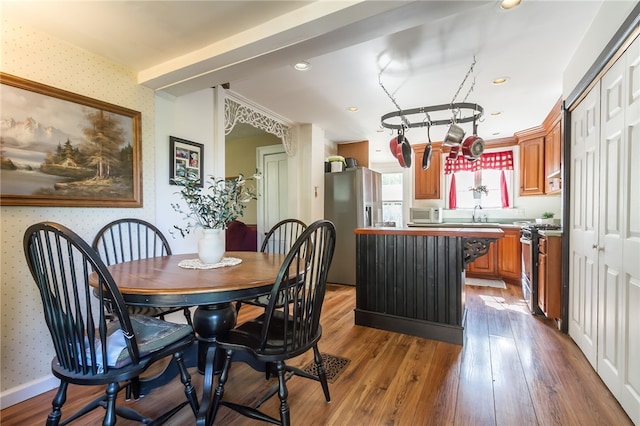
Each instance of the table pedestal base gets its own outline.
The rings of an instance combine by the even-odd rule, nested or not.
[[[199,306],[194,313],[193,322],[194,330],[198,339],[198,372],[204,374],[208,366],[206,362],[207,351],[216,337],[223,336],[236,325],[237,315],[235,307],[230,303],[223,303],[213,305]],[[224,358],[223,354],[219,354],[214,361],[213,372],[215,375],[221,371]]]
[[[213,391],[213,377],[222,370],[225,354],[216,350],[212,344],[216,337],[225,335],[236,325],[237,315],[235,307],[230,303],[221,303],[212,305],[200,306],[196,309],[193,319],[193,325],[198,341],[198,372],[204,375],[203,393],[196,424],[200,426],[212,424],[211,414]]]

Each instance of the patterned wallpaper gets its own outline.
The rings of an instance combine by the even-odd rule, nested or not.
[[[0,391],[4,394],[9,390],[47,380],[50,374],[50,364],[53,354],[50,336],[44,322],[39,295],[25,263],[22,245],[23,231],[33,223],[45,220],[58,222],[70,227],[87,240],[91,240],[101,226],[116,218],[130,216],[153,221],[155,205],[154,92],[137,84],[135,72],[45,35],[3,20],[1,27],[0,71],[142,112],[143,208],[132,209],[102,208],[64,208],[5,206],[0,207],[1,256],[0,265],[1,288],[0,299],[1,346],[0,363],[1,368]]]

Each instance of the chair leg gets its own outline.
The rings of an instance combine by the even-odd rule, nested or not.
[[[66,392],[68,387],[68,383],[64,381],[61,381],[57,392],[52,402],[52,410],[47,419],[46,426],[58,426],[62,413],[61,412],[62,405],[66,402]]]
[[[193,326],[192,322],[191,313],[189,308],[184,308],[183,313],[187,322],[190,326]]]
[[[128,401],[132,399],[136,400],[140,399],[141,395],[140,386],[140,381],[139,377],[135,377],[129,381],[126,386],[125,391],[125,400]]]
[[[318,377],[320,382],[327,402],[331,402],[327,378],[326,373],[324,369],[323,360],[318,348],[316,344],[313,347],[314,355],[314,359],[318,373]]]
[[[117,394],[119,390],[119,386],[117,382],[115,383],[111,383],[107,385],[106,394],[106,412],[103,421],[103,426],[111,426],[115,425],[116,421],[116,400]]]
[[[277,361],[277,369],[279,384],[278,394],[280,401],[280,410],[281,426],[290,426],[290,410],[287,402],[288,392],[286,385],[286,367],[284,361]]]
[[[215,392],[213,403],[211,421],[214,422],[221,402],[223,397],[224,391],[224,386],[228,378],[229,371],[233,355],[233,350],[227,350],[224,364],[223,369],[219,376],[218,381],[218,385]]]
[[[186,367],[184,362],[183,353],[179,352],[174,355],[174,359],[179,367],[180,373],[180,378],[185,388],[185,394],[188,401],[195,415],[197,416],[199,410],[199,406],[196,394],[195,389],[191,382],[191,377]]]

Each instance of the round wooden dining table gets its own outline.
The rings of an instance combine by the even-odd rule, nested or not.
[[[193,317],[193,326],[198,342],[197,364],[199,373],[204,374],[203,394],[197,424],[208,424],[210,420],[210,402],[213,389],[213,377],[221,368],[223,354],[216,354],[215,347],[211,345],[215,338],[233,328],[236,323],[236,308],[231,302],[251,298],[269,293],[286,255],[274,253],[250,252],[226,252],[225,257],[241,259],[240,264],[210,269],[192,269],[179,266],[182,261],[197,258],[197,254],[174,255],[137,260],[110,265],[108,268],[127,304],[144,307],[197,307]],[[167,371],[166,380],[158,378],[147,384],[147,389],[164,384],[176,375],[171,371]]]

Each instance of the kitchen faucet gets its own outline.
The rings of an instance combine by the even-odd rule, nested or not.
[[[472,222],[476,223],[476,210],[479,209],[477,208],[482,209],[482,206],[480,205],[476,205],[474,208],[472,218]],[[481,220],[479,217],[478,222],[481,222]]]

